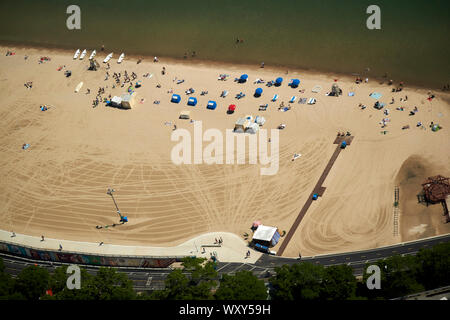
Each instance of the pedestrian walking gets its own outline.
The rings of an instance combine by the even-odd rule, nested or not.
[[[100,242],[99,246],[102,246],[104,243],[105,242]]]
[[[15,237],[16,236],[15,232],[12,232],[12,233],[11,237]]]
[[[44,241],[44,236],[42,235],[41,237],[41,241]]]
[[[62,245],[60,243],[59,245],[59,251],[63,250],[62,249]]]

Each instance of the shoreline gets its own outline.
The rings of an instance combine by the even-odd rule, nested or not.
[[[210,60],[205,59],[188,57],[187,59],[162,56],[158,56],[159,61],[158,64],[166,63],[170,64],[192,66],[217,67],[221,67],[238,70],[239,68],[256,71],[261,69],[265,71],[282,73],[282,76],[287,77],[286,70],[290,73],[304,74],[312,77],[316,76],[325,77],[332,79],[337,78],[340,80],[355,83],[355,79],[358,75],[364,80],[367,76],[370,82],[377,82],[378,85],[382,85],[391,86],[386,83],[387,79],[380,75],[373,75],[365,71],[359,72],[344,72],[346,73],[312,69],[306,69],[298,67],[286,65],[269,65],[262,68],[257,64]],[[71,49],[50,44],[26,43],[20,43],[12,41],[8,41],[0,40],[0,47],[9,50],[9,46],[14,49],[49,50],[52,52],[63,54],[73,54],[77,48]],[[402,86],[414,90],[422,90],[439,92],[441,94],[448,94],[450,97],[450,92],[445,92],[440,88],[429,86],[406,83]],[[153,62],[154,56],[150,55],[133,53],[129,54],[123,51],[126,55],[125,60],[137,61],[142,58],[142,61]],[[103,52],[98,48],[85,48],[90,52],[95,49],[98,54]],[[392,87],[397,86],[400,80],[394,80]],[[111,52],[111,50],[104,49],[105,56]],[[118,56],[120,52],[113,52]],[[82,50],[81,46],[79,49]]]

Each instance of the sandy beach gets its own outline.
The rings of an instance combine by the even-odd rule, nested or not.
[[[288,232],[336,147],[333,142],[338,132],[350,132],[354,137],[352,145],[342,151],[324,183],[326,191],[310,208],[283,254],[286,258],[367,249],[450,232],[450,223],[445,224],[441,205],[425,207],[416,201],[421,182],[431,175],[450,176],[450,93],[432,92],[435,97],[429,100],[428,89],[404,87],[401,92],[391,92],[398,82],[390,85],[369,79],[368,83],[355,84],[354,79],[335,75],[324,75],[266,67],[192,63],[161,58],[155,64],[149,56],[137,65],[136,58],[126,57],[122,64],[116,64],[120,52],[115,52],[108,71],[102,62],[108,52],[98,52],[96,59],[100,65],[99,71],[88,71],[90,50],[84,60],[73,60],[73,53],[48,49],[0,47],[0,131],[0,229],[25,235],[77,241],[123,245],[166,247],[176,246],[202,234],[220,232],[235,234],[243,240],[255,220]],[[173,125],[193,132],[193,122],[177,119],[181,110],[190,110],[192,120],[202,121],[203,129],[216,128],[223,132],[233,128],[237,119],[246,115],[266,117],[265,129],[276,129],[282,122],[287,127],[279,132],[279,168],[276,175],[260,175],[260,164],[209,164],[175,165],[171,160],[171,151],[176,142],[171,141]],[[93,109],[92,103],[100,86],[106,88],[103,97],[125,94],[129,84],[114,87],[113,72],[124,74],[125,69],[130,75],[133,71],[142,84],[136,91],[138,102],[131,111],[108,107],[102,102]],[[96,229],[97,225],[109,225],[119,222],[115,207],[107,188],[115,188],[114,196],[122,214],[128,217],[129,223],[111,228]],[[394,189],[400,187],[400,214],[398,236],[394,231]],[[280,76],[285,79],[281,88],[253,83],[258,78],[270,81]],[[194,87],[197,107],[188,106],[185,90]],[[340,97],[325,96],[335,82],[344,92]],[[377,100],[369,96],[373,91],[383,95],[378,100],[386,105],[381,111],[372,107]],[[292,95],[298,98],[287,112],[281,112],[277,109],[282,101],[286,107]],[[249,75],[248,83],[240,84],[232,80],[244,73]],[[171,92],[181,94],[181,104],[170,103]],[[316,105],[298,104],[300,98],[316,98]],[[301,79],[300,87],[293,89],[286,85],[293,78]],[[217,110],[206,110],[208,100],[217,100]],[[443,128],[434,133],[429,126],[432,121]],[[263,88],[263,95],[256,99],[253,94],[257,87]],[[237,106],[235,114],[226,114],[230,103]],[[218,81],[219,74],[230,75],[227,81]],[[236,100],[235,94],[245,92],[246,98]],[[81,81],[83,85],[78,94],[73,91]],[[267,111],[259,111],[260,104],[268,104]],[[52,60],[38,63],[42,56],[48,56]],[[317,84],[322,88],[317,94],[311,91]],[[230,92],[224,99],[219,96],[224,89]],[[270,102],[275,93],[279,95],[278,102]],[[41,104],[50,107],[44,113],[40,109]],[[380,121],[387,118],[386,127],[382,128]],[[73,72],[69,78],[63,74],[66,70]],[[5,57],[7,49],[16,53]],[[32,81],[31,90],[23,85]],[[22,144],[30,144],[28,149],[22,150]],[[292,162],[294,153],[302,155]],[[166,75],[161,74],[162,67],[166,67]],[[415,106],[418,111],[410,116]],[[202,97],[200,91],[209,91]],[[111,76],[105,80],[107,70]]]

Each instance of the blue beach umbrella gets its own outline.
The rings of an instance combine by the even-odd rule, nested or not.
[[[197,102],[197,99],[195,97],[191,97],[188,99],[188,103],[186,103],[190,106],[196,106]]]
[[[248,77],[248,75],[246,74],[242,74],[239,80],[239,83],[243,83],[247,81]]]
[[[257,88],[255,91],[254,95],[255,97],[259,97],[261,96],[263,91],[262,88]]]
[[[181,100],[181,96],[177,94],[173,94],[171,100],[171,102],[175,103],[179,103]]]
[[[279,77],[275,80],[275,86],[280,86],[282,84],[283,80],[283,78]]]
[[[297,88],[299,86],[300,82],[300,80],[298,79],[292,79],[290,84],[291,88]]]
[[[217,103],[214,101],[211,100],[208,102],[207,109],[215,110],[217,106]]]

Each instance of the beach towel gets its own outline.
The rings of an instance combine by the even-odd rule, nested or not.
[[[299,100],[299,104],[306,104],[307,100],[307,98],[302,98]]]
[[[319,85],[317,85],[313,87],[312,92],[317,93],[321,91],[322,87]]]
[[[382,94],[375,92],[373,94],[372,92],[369,96],[373,98],[378,100],[379,99],[382,97]]]

